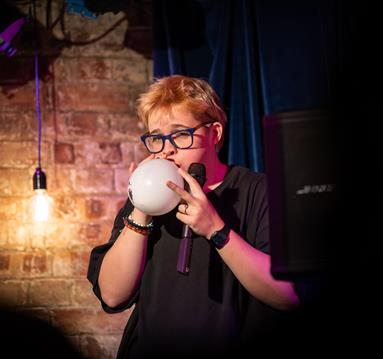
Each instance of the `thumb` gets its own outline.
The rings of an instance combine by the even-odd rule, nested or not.
[[[137,165],[135,161],[131,161],[128,169],[128,176],[129,178],[137,167]]]

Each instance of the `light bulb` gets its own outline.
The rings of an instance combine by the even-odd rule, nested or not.
[[[33,183],[34,195],[32,199],[32,215],[35,222],[44,222],[48,220],[52,201],[51,197],[48,194],[46,190],[47,186],[46,185],[46,178],[45,174],[40,167],[37,167],[33,177]]]
[[[33,218],[35,222],[44,222],[48,220],[50,211],[51,199],[47,193],[45,189],[36,189],[32,201],[33,214]]]

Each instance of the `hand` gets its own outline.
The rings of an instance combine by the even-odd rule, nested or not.
[[[191,194],[170,181],[167,182],[167,186],[175,192],[180,195],[182,203],[178,206],[178,210],[176,217],[182,222],[186,224],[197,234],[209,239],[213,232],[223,227],[224,223],[215,209],[208,199],[197,181],[188,173],[181,168],[179,168],[179,172],[189,185],[190,186]]]
[[[146,162],[155,158],[155,156],[154,154],[150,154],[149,156],[145,158],[137,165],[138,164],[134,161],[131,161],[128,170],[128,178],[130,178],[130,177],[136,168],[140,165]]]
[[[143,224],[147,224],[151,221],[152,217],[152,216],[148,215],[145,213],[136,208],[134,208],[132,212],[132,218],[138,222],[139,223]],[[144,159],[137,165],[135,161],[132,161],[129,166],[128,171],[128,176],[129,178],[137,167],[146,162],[155,158],[155,154],[150,154],[149,156]]]

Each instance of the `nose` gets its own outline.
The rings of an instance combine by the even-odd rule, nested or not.
[[[165,140],[165,141],[163,150],[159,153],[160,157],[165,158],[169,157],[170,156],[175,154],[177,150],[175,146],[171,143],[169,139]]]

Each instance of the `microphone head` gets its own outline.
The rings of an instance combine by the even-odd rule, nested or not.
[[[195,178],[202,188],[206,181],[206,170],[204,164],[200,163],[191,163],[188,169],[188,173],[194,178]]]

